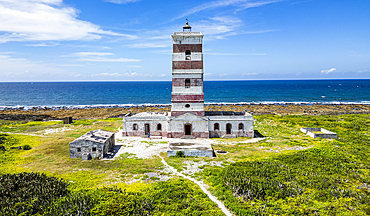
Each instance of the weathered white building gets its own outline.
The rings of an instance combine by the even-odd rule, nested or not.
[[[106,157],[108,152],[115,146],[115,133],[113,132],[107,131],[100,129],[88,132],[82,136],[73,141],[69,143],[70,154],[70,158],[81,158],[84,160],[89,160],[96,157],[102,158]]]
[[[253,116],[245,112],[217,111],[204,111],[203,74],[203,61],[202,44],[203,34],[200,32],[191,32],[191,28],[187,23],[183,28],[183,32],[174,32],[172,35],[173,44],[172,67],[172,75],[171,112],[161,113],[141,113],[132,115],[128,114],[123,119],[123,136],[147,136],[149,132],[153,136],[158,136],[172,138],[193,138],[234,137],[254,137],[253,124]]]

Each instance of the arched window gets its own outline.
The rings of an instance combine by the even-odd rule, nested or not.
[[[219,130],[219,123],[215,123],[214,126],[214,131]]]
[[[244,130],[244,126],[243,123],[240,123],[238,127],[239,130]]]
[[[191,51],[190,50],[186,50],[185,54],[187,55],[191,55]]]
[[[157,130],[160,131],[162,130],[162,125],[161,124],[157,124]]]
[[[133,124],[133,130],[138,130],[138,125],[137,124]]]
[[[190,108],[190,104],[186,104],[185,107],[186,108]]]
[[[190,88],[190,79],[186,78],[188,79],[185,79],[185,88]]]

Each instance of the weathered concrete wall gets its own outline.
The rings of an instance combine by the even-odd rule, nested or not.
[[[204,111],[190,111],[184,110],[186,111],[174,111],[170,112],[172,113],[172,116],[178,116],[188,113],[199,116],[204,116]]]
[[[200,102],[204,102],[204,95],[202,94],[189,94],[183,93],[185,94],[172,94],[172,98],[171,101],[174,102],[179,102],[183,103],[190,102],[188,103]]]
[[[173,69],[172,72],[173,78],[202,78],[203,80],[203,69]]]
[[[254,131],[247,131],[243,130],[239,130],[237,131],[232,131],[232,135],[235,135],[237,137],[254,137]],[[222,131],[219,130],[215,131],[209,131],[209,138],[219,138],[225,135],[226,135],[226,131]]]
[[[188,156],[195,157],[195,156],[200,157],[213,157],[214,153],[213,151],[207,151],[203,150],[205,151],[199,150],[184,150],[183,153],[184,151],[184,156]],[[167,157],[176,156],[177,151],[167,151]]]
[[[173,44],[173,53],[184,53],[187,51],[185,50],[190,50],[192,52],[202,52],[202,45],[201,43],[199,44]]]
[[[183,78],[172,78],[172,86],[175,87],[182,87],[184,88],[179,88],[179,90],[181,89],[183,91],[189,90],[195,87],[199,86],[203,86],[203,78],[192,78],[187,77]],[[186,78],[189,78],[190,80],[190,88],[185,88],[185,82]]]
[[[226,134],[227,124],[231,124],[231,134],[233,134],[239,137],[252,137],[254,136],[253,123],[253,117],[251,116],[208,116],[209,120],[208,129],[210,132],[210,136],[211,138],[216,137],[221,137]],[[217,131],[214,130],[214,126],[217,122],[219,125],[219,130]],[[242,123],[243,125],[243,129],[239,131],[239,124]]]
[[[203,54],[199,52],[191,52],[191,54],[190,55],[186,55],[186,53],[184,52],[180,53],[174,53],[172,58],[174,62],[175,61],[184,61],[188,60],[195,61],[203,61]],[[189,59],[185,58],[188,56],[191,58]]]
[[[124,117],[123,120],[123,136],[144,136],[145,134],[145,124],[149,124],[150,132],[151,136],[159,136],[166,137],[167,135],[168,119],[166,115],[157,116],[154,114],[147,114],[149,115],[145,115],[136,117],[135,116],[131,117]],[[161,130],[157,130],[158,123],[159,124],[161,124]],[[137,130],[133,130],[134,126],[135,123],[137,126]]]
[[[203,81],[203,65],[202,42],[203,35],[199,32],[174,32],[172,36],[173,42],[172,71],[172,76],[173,76],[171,100],[172,104],[171,109],[171,116],[178,116],[187,113],[192,113],[195,115],[204,115],[204,104]],[[185,86],[185,79],[189,79],[190,82],[188,86]],[[177,131],[172,134],[178,133]],[[185,52],[190,51],[190,53]]]
[[[202,34],[199,32],[174,32],[172,36],[173,45],[174,44],[179,45],[183,45],[185,44],[189,46],[187,47],[190,48],[195,48],[195,46],[191,47],[188,45],[196,44],[196,45],[201,44],[202,44],[203,34]],[[176,49],[174,45],[173,47],[173,50],[182,50],[185,48],[182,46],[177,46]]]
[[[99,130],[95,131],[89,132],[77,139],[72,142],[69,143],[70,155],[71,158],[93,158],[98,157],[103,158],[107,156],[108,151],[114,147],[115,143],[115,137],[113,132]],[[95,133],[100,135],[103,134],[103,136],[98,136],[90,135],[91,133]]]
[[[171,119],[169,122],[169,127],[168,127],[170,134],[171,137],[175,138],[179,138],[185,135],[185,125],[191,125],[191,136],[193,136],[197,138],[207,138],[209,137],[208,126],[208,122],[206,118],[192,115],[190,114],[185,114]]]
[[[175,69],[203,69],[203,61],[173,61],[172,64],[172,68]]]

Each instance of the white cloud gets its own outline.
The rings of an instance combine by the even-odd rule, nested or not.
[[[64,70],[54,67],[47,66],[40,63],[29,61],[28,59],[20,58],[14,58],[8,55],[0,55],[0,76],[3,81],[29,81],[29,79],[38,80],[47,80],[45,79],[54,80],[64,78],[66,73]]]
[[[167,75],[166,74],[163,74],[159,75],[159,77],[163,77]]]
[[[113,59],[98,57],[94,57],[96,58],[82,58],[78,59],[78,61],[82,61],[95,62],[138,62],[141,60],[135,59],[119,58]]]
[[[257,0],[253,1],[247,0],[217,0],[219,1],[208,2],[192,8],[186,11],[172,20],[172,21],[178,19],[182,18],[201,11],[206,10],[214,9],[220,7],[233,6],[237,7],[237,11],[240,11],[249,8],[255,7],[259,7],[264,5],[278,2],[283,0],[265,1],[261,1]]]
[[[135,39],[137,36],[117,33],[103,30],[99,26],[89,22],[77,19],[77,14],[80,12],[74,8],[63,6],[62,0],[19,0],[15,1],[11,0],[0,0],[0,31],[7,33],[0,35],[0,43],[11,41],[30,41],[71,40],[87,40],[100,39],[104,35],[108,35],[124,37],[127,39]]]
[[[219,74],[219,76],[224,77],[222,76],[227,76],[229,74],[223,73],[225,74]]]
[[[234,31],[240,26],[242,22],[240,19],[232,17],[212,17],[214,18],[210,18],[210,20],[205,20],[198,22],[196,22],[192,25],[197,29],[201,29],[203,34],[212,36],[213,35],[218,35],[219,37],[223,34],[228,33],[228,35]],[[222,37],[226,35],[221,36]],[[221,39],[223,38],[218,38]]]
[[[77,67],[86,66],[82,64],[61,64],[59,65],[55,65],[53,66],[62,67]]]
[[[106,2],[114,3],[119,4],[124,4],[133,2],[137,2],[141,0],[106,0]]]
[[[39,44],[28,44],[25,46],[40,47],[50,47],[59,45],[59,43],[41,43]]]
[[[77,61],[96,62],[138,62],[141,60],[137,59],[121,58],[107,58],[110,56],[114,56],[114,54],[113,53],[99,52],[78,52],[73,54],[62,56],[65,57],[78,57],[77,60]]]
[[[168,43],[138,43],[134,44],[129,44],[128,46],[131,48],[161,48],[170,46],[170,44]]]
[[[258,75],[258,73],[248,73],[244,74],[244,73],[240,75],[245,76],[249,76]]]
[[[230,56],[239,55],[241,54],[235,53],[217,53],[211,52],[207,52],[203,54],[205,55],[209,55],[224,56]]]
[[[102,73],[98,75],[102,76],[122,76],[122,74],[116,73]]]
[[[109,53],[95,52],[76,52],[78,53],[74,53],[70,55],[64,56],[67,57],[79,57],[94,56],[111,56],[115,55],[113,53]]]
[[[336,71],[336,68],[332,68],[328,70],[321,70],[321,74],[328,74]]]
[[[248,53],[247,55],[259,56],[263,56],[267,54],[265,53]]]
[[[104,73],[90,75],[93,77],[153,77],[153,74],[144,74],[138,73],[134,71],[130,72],[127,72],[123,74],[119,73]],[[162,76],[160,75],[159,75],[160,77]]]
[[[245,3],[241,4],[237,10],[238,11],[244,10],[250,8],[258,7],[273,3],[281,2],[283,0],[271,0],[273,1],[269,0],[271,1],[260,1],[252,2],[248,1]]]

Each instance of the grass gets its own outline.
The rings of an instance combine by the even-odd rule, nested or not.
[[[14,121],[0,120],[0,132],[24,133],[29,133],[43,130],[45,129],[58,128],[63,126],[63,122],[61,121],[44,121],[46,122],[40,121],[29,121],[31,122],[25,121]]]
[[[210,186],[210,190],[236,215],[265,215],[269,214],[280,215],[363,215],[370,214],[369,202],[370,168],[369,156],[370,130],[370,115],[313,116],[277,116],[269,115],[255,116],[255,129],[266,138],[256,143],[245,142],[251,138],[214,139],[213,149],[229,152],[225,154],[219,154],[214,158],[186,157],[187,158],[173,157],[167,158],[165,153],[160,154],[168,164],[180,171],[186,169],[185,161],[200,162],[222,161],[223,167],[202,166],[203,171],[195,175],[198,180],[203,180]],[[129,154],[124,154],[118,159],[108,161],[98,160],[85,161],[69,158],[69,142],[91,130],[100,129],[115,131],[121,126],[121,119],[79,120],[70,125],[64,125],[59,122],[0,121],[0,131],[5,132],[18,133],[0,136],[0,145],[5,146],[6,152],[0,151],[0,173],[16,173],[24,171],[35,171],[62,178],[69,183],[68,189],[75,192],[79,191],[94,190],[98,187],[115,185],[128,191],[151,191],[160,184],[152,181],[148,187],[143,183],[128,185],[121,183],[137,175],[138,179],[149,179],[144,173],[153,172],[162,172],[163,166],[159,157],[148,159],[138,159]],[[331,139],[312,138],[298,130],[302,127],[321,127],[337,133],[339,138],[335,140]],[[180,191],[187,190],[180,184],[185,184],[195,190],[196,186],[190,182],[181,182],[176,180],[169,185],[163,184],[160,189],[165,197],[170,196],[171,190],[162,189],[167,186]],[[45,129],[54,129],[64,127],[69,129],[62,132],[45,134]],[[32,149],[27,151],[9,148],[24,145],[30,145]],[[173,202],[165,206],[167,212],[175,211]],[[166,142],[142,141],[150,145],[157,143],[166,144]],[[176,193],[184,203],[180,208],[186,208],[186,200]],[[19,133],[31,133],[39,136],[24,135]],[[158,180],[155,176],[150,180]],[[200,198],[205,202],[206,198]]]
[[[231,150],[232,153],[222,156],[237,161],[224,169],[216,167],[205,167],[204,171],[200,174],[211,186],[210,190],[222,200],[224,200],[226,206],[237,215],[359,215],[370,214],[370,201],[369,197],[370,191],[368,187],[359,187],[359,185],[368,185],[370,181],[369,172],[370,174],[369,150],[370,136],[363,133],[365,131],[370,131],[370,115],[313,116],[279,116],[265,115],[256,117],[256,129],[268,138],[256,144],[249,144],[254,148],[263,146],[265,153],[261,154],[257,150],[246,157],[242,157],[246,152],[239,154],[240,145],[235,145],[233,150],[226,145],[218,146],[222,149]],[[309,138],[298,131],[300,127],[321,127],[337,133],[340,138],[336,140],[328,139],[317,139]],[[288,150],[292,147],[303,147],[303,150]],[[280,149],[278,154],[271,150]],[[242,149],[247,149],[249,145],[245,145]]]

